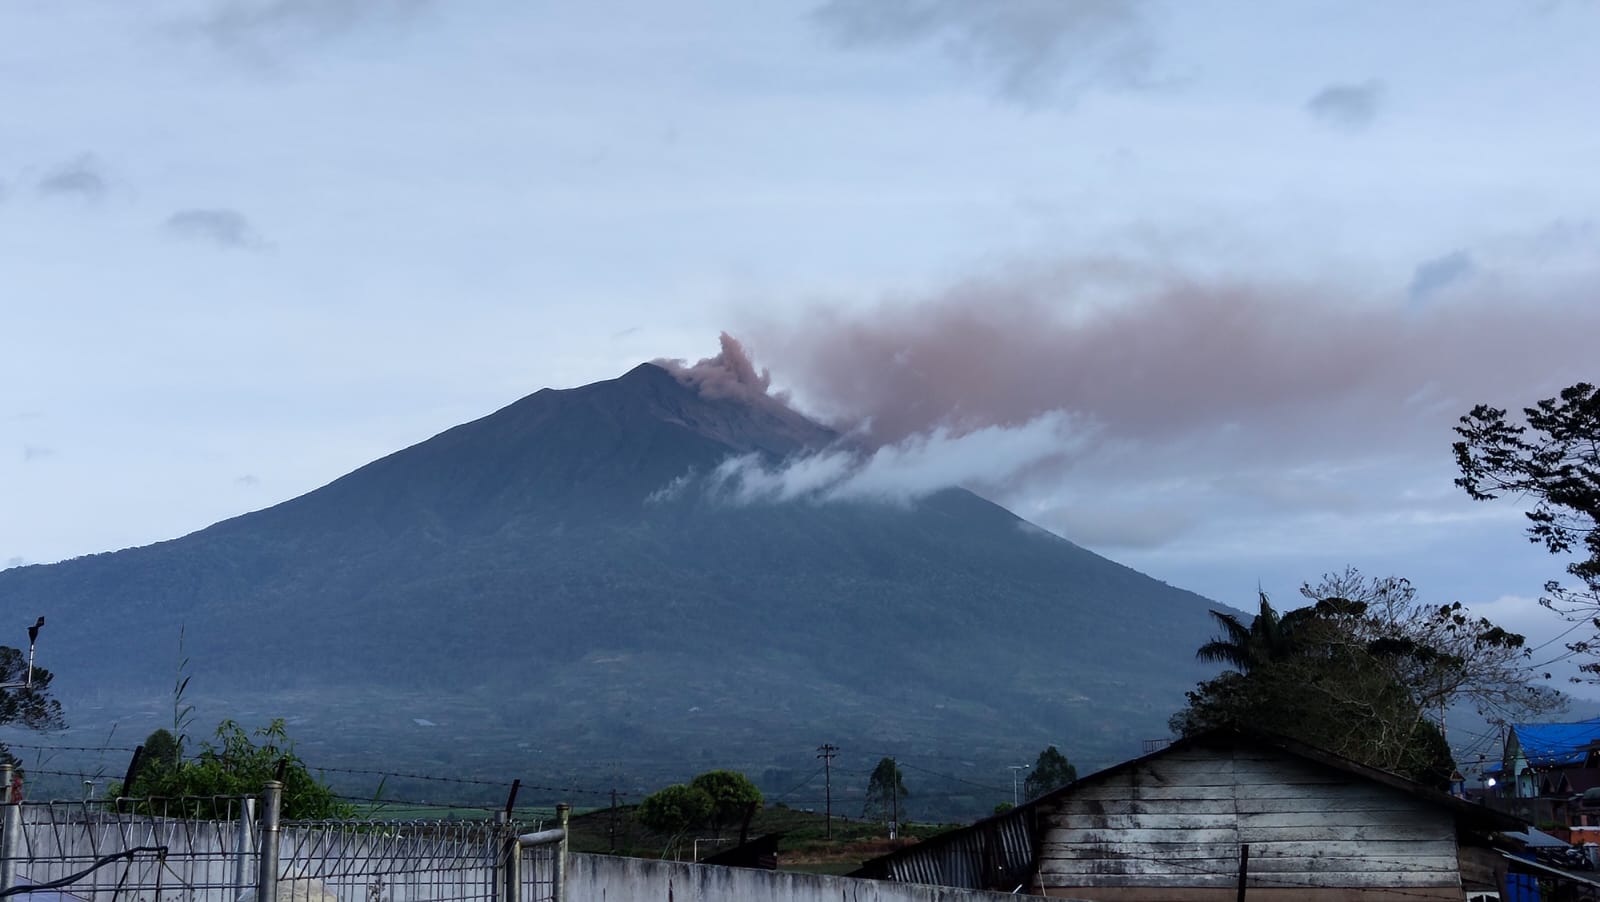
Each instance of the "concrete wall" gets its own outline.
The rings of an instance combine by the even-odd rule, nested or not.
[[[628,902],[632,900],[670,902],[1002,902],[1019,899],[1019,895],[841,877],[723,867],[656,860],[580,854],[570,856],[567,886],[567,902]]]

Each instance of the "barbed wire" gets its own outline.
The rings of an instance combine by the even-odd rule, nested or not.
[[[0,740],[0,744],[13,749],[20,749],[50,751],[78,751],[101,752],[117,751],[131,754],[135,749],[134,747],[112,746],[72,746],[23,743]]]

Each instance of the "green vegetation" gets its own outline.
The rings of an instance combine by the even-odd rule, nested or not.
[[[1077,779],[1077,769],[1053,744],[1041,752],[1031,768],[1023,786],[1025,797],[1031,800],[1069,784]]]
[[[32,673],[32,686],[0,690],[0,726],[16,724],[37,731],[65,729],[66,723],[59,702],[51,696],[50,687],[53,676],[47,669],[35,666]],[[27,652],[12,647],[0,646],[0,683],[19,684],[27,680]],[[20,766],[21,762],[4,743],[0,743],[0,762]]]
[[[1217,612],[1213,615],[1223,634],[1200,646],[1197,657],[1233,668],[1188,693],[1188,706],[1172,718],[1172,729],[1185,735],[1220,727],[1253,728],[1288,736],[1377,767],[1442,787],[1454,767],[1446,742],[1428,715],[1460,700],[1512,714],[1548,711],[1560,705],[1559,696],[1533,683],[1539,676],[1528,666],[1523,637],[1472,616],[1460,603],[1436,606],[1417,603],[1411,585],[1403,579],[1368,579],[1351,569],[1301,590],[1314,604],[1280,614],[1262,594],[1257,615],[1247,625],[1234,615]]]
[[[1461,475],[1455,482],[1476,500],[1492,500],[1504,493],[1535,500],[1533,509],[1527,512],[1529,538],[1553,554],[1573,557],[1565,571],[1579,582],[1572,587],[1555,580],[1546,582],[1543,604],[1576,621],[1590,621],[1600,632],[1600,387],[1581,382],[1522,411],[1524,423],[1509,421],[1506,410],[1480,405],[1463,417],[1455,430],[1462,438],[1452,446]],[[1571,650],[1593,657],[1600,654],[1600,634],[1569,644]],[[1600,679],[1600,661],[1591,660],[1580,666],[1591,678]]]
[[[283,720],[278,719],[251,734],[232,720],[223,721],[217,729],[214,742],[205,742],[195,760],[180,758],[181,741],[165,730],[158,730],[145,741],[146,757],[130,787],[112,784],[111,796],[180,800],[194,817],[215,816],[222,799],[259,794],[268,780],[277,779],[281,767],[283,783],[282,816],[287,819],[315,819],[347,816],[352,809],[309,773],[303,762],[295,754]]]
[[[869,777],[863,809],[863,818],[875,818],[885,822],[906,820],[908,816],[904,800],[911,795],[905,786],[903,774],[893,758],[883,757],[877,764]]]
[[[713,770],[696,776],[690,783],[669,786],[645,798],[638,808],[638,821],[648,829],[668,837],[663,849],[670,852],[689,831],[698,827],[709,829],[715,838],[720,838],[724,827],[734,822],[741,823],[741,842],[745,836],[751,820],[762,804],[762,793],[744,774],[728,770]]]
[[[952,829],[952,824],[903,824],[898,841],[887,841],[880,823],[833,816],[832,837],[826,835],[824,813],[791,808],[780,804],[758,810],[750,823],[750,835],[783,834],[779,846],[780,869],[839,874],[854,870],[865,860]],[[574,815],[570,823],[572,851],[603,853],[611,851],[624,855],[654,857],[670,846],[671,836],[648,828],[639,817],[642,805],[593,810]],[[701,857],[732,848],[734,839],[711,845],[700,844]],[[686,859],[690,854],[692,831],[682,836],[676,853]]]
[[[720,837],[724,826],[736,822],[742,825],[742,831],[747,830],[750,820],[763,803],[762,793],[744,774],[728,770],[715,770],[695,776],[690,785],[704,793],[711,803],[711,808],[705,820],[716,836]]]
[[[705,791],[693,785],[677,784],[662,789],[646,798],[639,807],[638,817],[641,824],[656,832],[669,835],[675,840],[692,827],[706,820],[713,810],[713,801]]]

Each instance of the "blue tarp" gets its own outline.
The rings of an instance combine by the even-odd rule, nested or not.
[[[1524,755],[1531,766],[1540,767],[1581,765],[1585,760],[1590,744],[1600,740],[1600,717],[1588,720],[1570,723],[1538,724],[1517,724],[1512,727]]]
[[[1537,879],[1533,874],[1512,873],[1506,875],[1504,902],[1540,902]]]

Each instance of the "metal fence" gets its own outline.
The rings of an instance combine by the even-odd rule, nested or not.
[[[502,816],[493,821],[352,821],[280,822],[277,817],[280,786],[269,783],[261,799],[241,798],[25,803],[0,804],[0,897],[68,902],[253,902],[257,897],[289,902],[559,902],[564,898],[565,829],[523,833],[524,827]],[[563,805],[558,813],[564,828],[567,812]]]
[[[0,891],[19,887],[22,894],[34,894],[49,889],[94,901],[136,897],[233,902],[243,890],[255,886],[258,849],[252,820],[253,799],[208,799],[202,802],[219,816],[204,819],[172,817],[171,810],[188,811],[201,800],[127,802],[28,803],[7,805],[0,833]]]
[[[319,895],[331,895],[350,902],[497,902],[501,831],[494,823],[454,821],[402,821],[398,822],[292,822],[282,825],[279,838],[278,898],[317,900]]]
[[[520,902],[565,902],[567,848],[566,810],[558,809],[558,828],[518,836],[516,847],[518,860],[516,880],[520,883]]]

